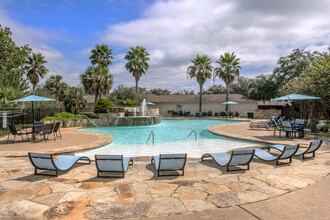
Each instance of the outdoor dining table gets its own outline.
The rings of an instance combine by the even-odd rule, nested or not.
[[[39,125],[31,124],[33,125],[23,125],[22,128],[25,129],[32,128],[32,133],[31,131],[32,137],[32,139],[35,140],[35,128],[38,127],[42,127]]]
[[[304,138],[304,130],[305,126],[302,124],[298,124],[292,123],[291,126],[292,124],[293,129],[297,129],[299,134],[299,138]]]

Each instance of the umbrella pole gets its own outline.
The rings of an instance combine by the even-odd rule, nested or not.
[[[34,102],[32,100],[32,121],[34,125],[34,105],[33,106]],[[34,141],[35,139],[34,126],[33,124],[32,129],[32,137]]]

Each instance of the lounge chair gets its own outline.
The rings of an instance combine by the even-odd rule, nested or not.
[[[125,174],[128,169],[129,165],[133,165],[133,160],[129,157],[123,157],[123,155],[95,155],[95,161],[97,169],[97,178],[102,177],[124,177]],[[119,175],[113,176],[100,176],[100,173],[104,173],[105,172],[121,173],[123,175],[121,176],[117,176]]]
[[[270,127],[269,122],[263,121],[260,121],[256,122],[250,122],[250,125],[249,125],[252,130],[255,129],[260,129],[264,128],[268,130]]]
[[[202,117],[202,112],[196,112],[196,117]]]
[[[192,116],[191,115],[191,111],[186,111],[186,112],[185,116],[188,117]]]
[[[322,144],[322,140],[318,140],[316,141],[310,142],[310,144],[308,148],[303,152],[298,152],[298,151],[293,155],[296,156],[302,156],[302,159],[305,159],[305,155],[308,154],[313,154],[313,157],[315,157],[315,153],[317,149],[318,150]],[[276,149],[282,152],[283,152],[285,146],[283,145],[270,145],[261,149],[266,149],[270,150],[271,148]]]
[[[276,156],[273,155],[262,149],[255,149],[255,156],[262,160],[269,162],[274,161],[276,161],[276,165],[279,165],[279,160],[288,159],[289,159],[289,163],[292,163],[292,158],[298,150],[299,146],[300,145],[292,145],[288,146],[284,146],[283,150],[280,155]]]
[[[56,136],[56,137],[60,137],[62,140],[61,132],[60,131],[60,127],[61,121],[57,121],[59,122],[56,122],[53,130],[54,138],[56,141],[55,134]],[[59,136],[58,134],[59,132]]]
[[[179,111],[178,110],[174,110],[172,114],[172,117],[177,116],[179,116]]]
[[[19,136],[21,136],[22,141],[24,141],[23,136],[26,135],[27,137],[28,142],[29,140],[28,134],[26,130],[17,130],[15,126],[13,125],[8,125],[9,129],[9,135],[8,133],[7,143],[9,143],[9,138],[11,133],[14,137],[13,142],[14,145],[17,134]]]
[[[54,162],[53,155],[51,154],[47,154],[33,153],[29,152],[28,154],[31,162],[34,167],[35,167],[35,171],[34,174],[39,175],[58,176],[58,171],[65,171],[70,169],[80,160],[84,161],[88,161],[88,164],[90,164],[90,160],[88,157],[82,156],[73,156],[65,155],[58,157]],[[37,172],[38,168],[40,170],[45,170],[56,171],[55,175],[39,173]]]
[[[231,166],[235,166],[239,165],[240,166],[247,165],[247,170],[249,170],[250,166],[250,162],[252,159],[254,155],[254,149],[248,149],[246,150],[232,151],[231,154],[227,153],[207,153],[202,156],[201,159],[203,161],[207,158],[211,158],[220,166],[226,166],[228,172],[230,171],[229,168]],[[230,170],[232,171],[237,171],[239,170]]]
[[[182,171],[182,176],[184,176],[184,170],[186,162],[187,156],[187,154],[161,154],[158,156],[153,156],[151,160],[151,163],[154,164],[157,172],[157,176],[173,176],[173,174],[169,175],[160,175],[160,172],[167,171]]]

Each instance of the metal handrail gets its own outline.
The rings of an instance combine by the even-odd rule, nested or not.
[[[99,127],[87,116],[82,114],[83,115],[79,115],[79,116],[83,116],[87,118],[86,119],[90,121],[95,127]],[[77,114],[76,117],[78,116]]]
[[[148,143],[149,139],[150,141],[151,135],[152,137],[152,144],[154,144],[154,133],[155,132],[151,131],[147,141],[145,142]]]
[[[189,138],[190,137],[193,132],[195,135],[195,142],[197,139],[197,134],[196,130],[192,130],[188,136],[186,137]]]

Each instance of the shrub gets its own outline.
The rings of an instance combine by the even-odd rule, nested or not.
[[[61,113],[55,113],[54,116],[48,116],[42,119],[42,121],[51,121],[68,120],[83,119],[84,117],[67,112],[63,112]]]
[[[127,98],[125,105],[125,106],[132,107],[137,107],[138,105],[139,104],[135,101],[128,99]]]
[[[324,132],[328,132],[330,128],[330,123],[325,121],[321,122],[320,121],[317,125],[317,129],[320,131]]]
[[[95,104],[94,108],[94,112],[97,113],[106,113],[110,111],[108,110],[110,110],[112,106],[112,102],[106,99],[100,98]]]

